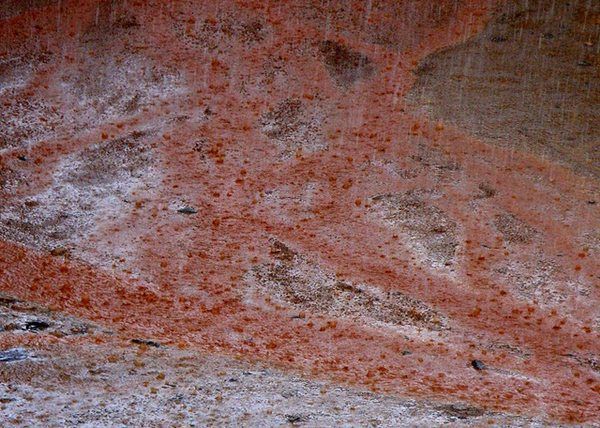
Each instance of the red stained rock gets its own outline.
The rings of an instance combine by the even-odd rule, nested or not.
[[[598,179],[534,152],[511,150],[480,139],[465,129],[417,113],[404,100],[416,80],[414,72],[424,57],[480,33],[496,7],[484,0],[430,2],[373,2],[368,9],[363,2],[148,2],[41,1],[0,6],[0,102],[6,107],[0,122],[0,290],[12,298],[50,308],[53,313],[85,320],[104,333],[61,336],[54,327],[34,335],[0,331],[0,348],[72,349],[97,347],[110,363],[121,364],[112,346],[127,348],[128,339],[147,337],[177,353],[184,349],[278,368],[282,372],[397,398],[439,403],[437,410],[455,418],[522,417],[548,422],[597,423],[600,410],[598,366],[600,217],[597,209]],[[474,370],[471,361],[485,361],[485,370]],[[92,361],[86,350],[79,363]],[[23,385],[35,383],[23,374]]]

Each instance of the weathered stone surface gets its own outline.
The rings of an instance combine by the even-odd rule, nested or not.
[[[32,0],[0,2],[0,291],[0,414],[0,420],[22,426],[125,425],[232,425],[543,426],[599,424],[600,289],[600,224],[597,164],[597,8],[594,2],[451,0],[430,1],[159,1]]]

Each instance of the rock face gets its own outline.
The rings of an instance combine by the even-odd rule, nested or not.
[[[415,71],[418,80],[408,97],[417,109],[428,112],[434,118],[450,122],[487,141],[500,145],[530,151],[576,169],[580,172],[600,177],[600,130],[592,125],[600,115],[600,61],[597,49],[598,17],[600,13],[600,5],[596,2],[565,2],[555,3],[543,0],[506,2],[500,6],[483,31],[465,43],[450,47],[426,58]]]
[[[259,292],[259,297],[273,298],[300,311],[326,315],[333,318],[351,318],[358,322],[383,324],[389,326],[414,326],[429,329],[441,329],[444,325],[444,317],[437,313],[422,302],[397,291],[385,292],[378,288],[367,284],[353,284],[340,279],[307,260],[280,242],[275,240],[273,246],[274,262],[256,266],[250,271],[247,279],[251,288]]]
[[[204,2],[190,0],[154,1],[33,0],[0,2],[0,420],[19,426],[130,425],[279,425],[542,426],[599,424],[600,409],[600,238],[598,31],[600,11],[596,2],[451,0]]]

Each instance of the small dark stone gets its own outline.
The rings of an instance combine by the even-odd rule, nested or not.
[[[486,369],[486,365],[480,360],[479,360],[475,359],[477,360],[472,360],[471,363],[472,367],[477,370],[482,370]]]
[[[142,345],[142,344],[145,345],[157,348],[159,348],[161,345],[157,342],[150,340],[142,339],[134,338],[136,339],[131,339],[131,342],[135,344]]]
[[[479,183],[478,188],[481,192],[482,193],[478,196],[481,198],[490,198],[495,196],[496,194],[496,190],[487,183]]]
[[[69,332],[71,334],[86,334],[88,331],[89,330],[88,326],[84,325],[77,325],[73,327],[72,327]]]
[[[591,205],[595,205],[597,202],[594,200],[590,200],[586,202]]]
[[[499,35],[495,36],[490,37],[490,41],[495,42],[493,43],[498,43],[505,42],[508,40],[505,36]]]
[[[28,158],[26,156],[22,155],[20,156],[18,156],[18,160],[22,161],[24,162],[28,160]]]
[[[33,321],[29,321],[25,324],[24,329],[30,331],[41,331],[45,330],[50,327],[50,324],[44,321],[41,321],[35,320]]]
[[[478,417],[483,415],[484,413],[483,409],[463,404],[450,404],[438,407],[437,409],[453,417],[461,419],[466,419],[472,417]]]
[[[192,207],[187,206],[176,210],[180,213],[185,214],[196,214],[198,211]]]
[[[11,362],[24,360],[30,357],[26,350],[19,348],[7,349],[9,350],[0,351],[0,362]]]
[[[402,353],[403,356],[410,355],[413,353],[409,350],[403,350]]]
[[[285,415],[286,421],[289,423],[293,423],[291,424],[302,422],[304,422],[308,419],[304,416],[295,414],[287,414],[289,415]]]
[[[67,248],[60,246],[58,247],[56,247],[51,250],[50,253],[53,256],[66,256],[69,254],[69,250]]]
[[[6,306],[11,305],[18,302],[18,300],[12,297],[4,295],[0,295],[0,305]]]

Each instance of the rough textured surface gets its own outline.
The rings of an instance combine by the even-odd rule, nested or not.
[[[170,426],[174,425],[423,426],[516,426],[599,425],[600,271],[600,184],[598,180],[598,11],[596,2],[451,0],[431,1],[160,1],[29,1],[0,3],[0,313],[0,419],[16,426]]]
[[[512,0],[502,3],[484,31],[463,44],[447,48],[429,57],[416,68],[417,81],[409,97],[415,108],[429,112],[432,117],[453,123],[486,140],[510,148],[529,150],[575,168],[582,172],[600,177],[600,130],[595,124],[600,116],[600,60],[597,46],[600,28],[600,3],[593,1],[563,1],[555,2],[543,0],[521,1]]]
[[[0,387],[0,407],[8,423],[19,425],[29,422],[51,427],[76,426],[162,426],[175,424],[179,426],[233,425],[258,426],[373,426],[395,425],[428,426],[432,424],[462,426],[494,422],[507,426],[546,426],[542,421],[502,415],[460,402],[442,404],[397,398],[309,380],[261,365],[251,365],[222,356],[207,356],[186,350],[140,346],[120,347],[103,343],[65,346],[56,345],[43,352],[7,363],[0,353],[0,377],[3,381]],[[36,406],[31,406],[31,400],[36,400]],[[98,355],[109,355],[98,360]]]

